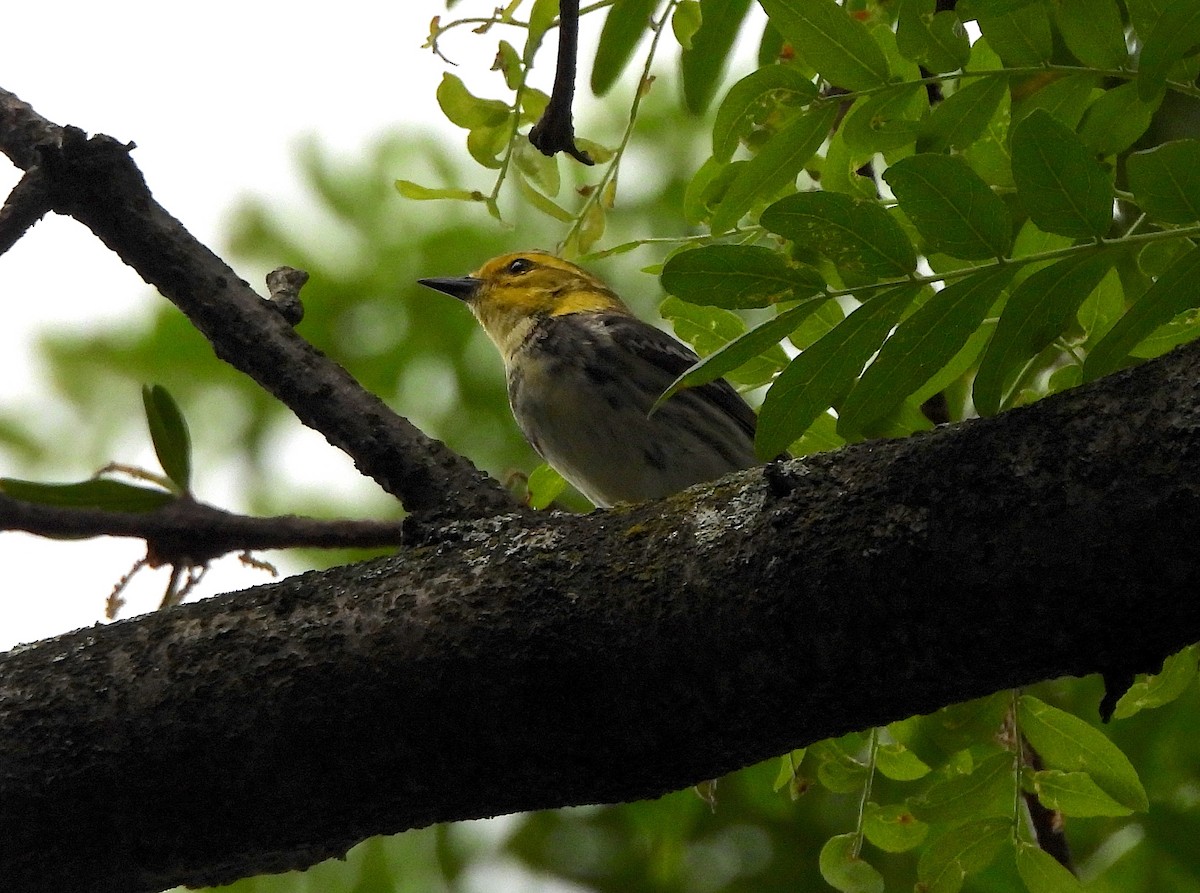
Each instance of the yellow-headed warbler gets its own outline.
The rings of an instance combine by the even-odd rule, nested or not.
[[[504,358],[511,409],[520,428],[537,453],[597,506],[654,499],[756,464],[753,442],[756,418],[752,410],[726,381],[719,380],[675,394],[651,415],[653,403],[698,358],[692,350],[653,326],[636,318],[612,289],[579,267],[539,250],[494,257],[469,277],[420,279],[420,283],[466,302]]]

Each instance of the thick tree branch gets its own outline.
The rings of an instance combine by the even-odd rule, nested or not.
[[[80,130],[52,125],[14,95],[0,89],[0,149],[20,168],[37,171],[52,208],[79,221],[179,308],[212,344],[217,355],[251,377],[295,412],[298,418],[351,456],[359,469],[401,500],[410,512],[440,513],[448,517],[479,517],[515,508],[504,488],[439,442],[428,437],[359,386],[349,374],[294,332],[285,318],[155,202],[129,154],[129,147],[101,135],[88,139]]]
[[[517,810],[651,797],[811,741],[1059,675],[1154,670],[1163,656],[1200,637],[1200,437],[1200,346],[1192,344],[1158,361],[993,419],[949,427],[901,441],[876,442],[757,470],[657,503],[586,515],[511,515],[450,526],[393,558],[317,573],[49,641],[0,658],[0,872],[7,890],[148,891],[306,865],[374,833]]]

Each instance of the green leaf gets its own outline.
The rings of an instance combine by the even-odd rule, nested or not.
[[[1117,802],[1100,788],[1089,774],[1080,771],[1070,772],[1054,769],[1048,769],[1028,773],[1026,777],[1042,804],[1050,809],[1059,811],[1070,817],[1125,816],[1131,814],[1134,810]]]
[[[467,137],[467,149],[472,158],[483,167],[497,171],[503,164],[497,157],[506,151],[512,132],[511,120],[507,120],[497,126],[480,127],[470,130]]]
[[[964,66],[970,57],[970,40],[957,14],[951,10],[936,13],[936,0],[901,0],[897,19],[896,38],[899,51],[907,58],[936,73],[953,71]]]
[[[842,893],[884,893],[884,879],[878,871],[854,852],[856,836],[853,832],[830,838],[822,848],[819,857],[819,869],[824,880],[834,888]]]
[[[837,739],[830,739],[811,745],[808,750],[818,765],[817,778],[824,787],[835,793],[853,793],[861,791],[868,775],[868,770],[865,764],[854,758],[845,748],[842,741]]]
[[[671,257],[664,266],[661,277],[662,285],[666,291],[693,303],[729,308],[765,307],[783,301],[805,298],[824,291],[825,283],[818,273],[810,268],[789,266],[779,253],[765,247],[737,245],[711,245],[682,252]]]
[[[923,777],[931,771],[929,766],[914,753],[902,744],[898,743],[879,744],[876,751],[876,764],[879,771],[886,777],[899,781],[912,781]]]
[[[845,440],[836,434],[836,420],[830,413],[822,413],[808,428],[799,440],[795,441],[789,446],[788,451],[791,455],[797,458],[808,455],[835,450],[845,445]]]
[[[826,138],[837,116],[836,106],[829,104],[815,105],[777,132],[764,144],[756,155],[739,170],[713,215],[712,228],[713,233],[721,233],[733,227],[756,201],[764,201],[774,197],[779,190],[795,182],[797,176]]]
[[[741,366],[773,347],[804,321],[832,299],[821,296],[804,301],[755,327],[702,360],[676,379],[665,393],[657,399],[656,406],[683,388],[696,386],[712,381]]]
[[[1049,61],[1053,52],[1052,30],[1049,15],[1045,6],[1038,2],[997,14],[985,14],[981,11],[977,18],[980,32],[1007,67],[1037,66]]]
[[[846,145],[853,150],[874,153],[888,151],[911,143],[920,131],[922,120],[928,109],[928,97],[923,85],[907,84],[855,102],[852,109],[843,122],[842,129]]]
[[[1144,812],[1148,807],[1146,793],[1133,767],[1123,753],[1101,732],[1083,720],[1047,704],[1026,693],[1019,700],[1018,713],[1021,732],[1027,737],[1048,768],[1087,772],[1103,790],[1117,801],[1135,811]]]
[[[536,55],[545,34],[554,23],[558,14],[559,0],[535,0],[530,12],[525,44],[522,55],[523,64],[527,70],[532,67]]]
[[[1006,392],[1013,386],[1024,363],[1049,345],[1072,321],[1082,303],[1099,284],[1113,264],[1112,252],[1080,252],[1034,273],[1022,282],[1009,297],[980,365],[973,387],[973,397],[976,408],[981,415],[988,416],[998,412]]]
[[[450,73],[444,73],[442,80],[437,89],[436,96],[438,103],[446,117],[454,124],[468,130],[502,125],[508,120],[512,110],[508,104],[498,100],[488,100],[479,98],[470,93],[460,78]]]
[[[876,201],[860,200],[838,193],[815,191],[790,195],[766,208],[759,219],[762,226],[792,241],[800,248],[822,254],[834,264],[845,282],[851,287],[908,275],[916,269],[917,257],[912,243],[897,222]]]
[[[628,64],[639,41],[650,30],[651,18],[660,0],[615,0],[607,13],[594,58],[591,76],[591,89],[596,96],[602,96],[609,91]]]
[[[768,391],[760,411],[755,445],[758,456],[774,456],[799,437],[814,420],[829,407],[841,401],[866,363],[919,291],[919,285],[906,285],[887,290],[859,307],[829,333],[792,360]]]
[[[680,58],[680,70],[686,107],[694,114],[700,114],[707,108],[717,90],[736,36],[749,10],[751,0],[700,0],[702,23],[691,39],[691,49],[682,50]]]
[[[970,774],[953,776],[938,781],[917,798],[910,798],[907,805],[918,819],[931,823],[953,823],[971,819],[1011,813],[1016,782],[1013,755],[1005,751],[993,755],[979,763]]]
[[[853,18],[833,0],[761,0],[761,4],[774,25],[803,60],[815,69],[831,84],[851,90],[866,90],[886,85],[890,79],[890,72],[885,55],[863,23]]]
[[[713,126],[713,156],[721,161],[728,161],[742,139],[749,135],[755,125],[763,122],[779,108],[802,107],[817,98],[818,91],[814,83],[793,65],[770,65],[759,69],[734,84],[719,107]]]
[[[897,197],[901,208],[916,227],[931,249],[962,259],[979,259],[1005,256],[1012,245],[1012,225],[1007,206],[960,156],[923,153],[905,158],[888,167],[883,176]]]
[[[1077,878],[1051,855],[1034,844],[1019,842],[1016,851],[1016,868],[1029,893],[1083,893],[1084,888]]]
[[[1200,140],[1188,139],[1168,142],[1149,150],[1134,153],[1128,158],[1127,169],[1130,189],[1144,211],[1161,221],[1180,224],[1200,221]]]
[[[872,844],[886,852],[896,853],[909,851],[920,845],[925,839],[929,830],[929,826],[915,817],[906,807],[896,804],[882,806],[869,802],[865,811],[863,826],[864,835]]]
[[[189,492],[191,477],[191,439],[186,420],[174,399],[166,389],[158,385],[142,387],[143,405],[153,445],[159,462],[167,477],[184,493]]]
[[[166,490],[142,487],[119,481],[107,479],[95,479],[74,483],[53,484],[5,478],[0,478],[0,490],[11,497],[22,501],[68,508],[89,508],[118,512],[139,513],[153,511],[174,501],[177,497]]]
[[[1163,92],[1171,68],[1178,62],[1195,53],[1200,46],[1200,6],[1192,0],[1169,0],[1141,49],[1137,82],[1139,94],[1144,101],[1151,102]]]
[[[959,352],[1012,277],[1014,271],[1009,267],[998,267],[971,276],[946,287],[935,294],[897,327],[895,332],[881,347],[876,358],[863,374],[840,408],[838,430],[848,440],[864,431],[869,424],[888,415]]]
[[[956,826],[946,831],[924,848],[918,861],[917,874],[923,893],[957,893],[967,875],[981,870],[990,864],[1011,833],[1010,819],[989,819]]]
[[[1085,65],[1102,69],[1121,67],[1128,62],[1128,53],[1120,10],[1114,0],[1059,0],[1055,5],[1055,18],[1060,32],[1069,50]]]
[[[1008,95],[1008,79],[1001,77],[986,77],[968,84],[957,91],[936,107],[923,123],[922,135],[928,142],[927,151],[938,152],[951,148],[961,150],[972,144],[985,133],[1003,98]]]
[[[693,50],[692,39],[702,25],[703,17],[700,3],[696,0],[681,0],[671,17],[672,30],[677,41],[684,50]]]
[[[1077,73],[1050,80],[1030,94],[1026,94],[1013,108],[1012,118],[1014,125],[1038,109],[1043,109],[1070,129],[1074,129],[1079,123],[1098,84],[1098,77],[1091,73]]]
[[[1200,305],[1200,248],[1193,248],[1161,274],[1149,288],[1116,323],[1088,355],[1084,367],[1084,380],[1089,381],[1114,371],[1125,359],[1133,348],[1156,329],[1183,311]]]
[[[669,295],[660,305],[659,314],[671,323],[676,335],[694,348],[699,356],[709,356],[746,333],[746,324],[736,313],[716,307],[696,305]],[[770,382],[778,372],[787,365],[788,357],[779,344],[775,342],[740,366],[722,374],[732,383],[752,387],[759,387]]]
[[[567,486],[566,480],[555,470],[545,463],[541,463],[529,474],[526,485],[528,506],[536,510],[541,510],[550,506],[564,491]]]
[[[1126,83],[1105,91],[1086,111],[1080,130],[1080,136],[1095,153],[1103,155],[1115,155],[1123,152],[1135,143],[1147,130],[1157,106],[1143,102],[1138,98],[1136,84]]]
[[[1167,658],[1158,674],[1143,677],[1133,684],[1119,701],[1113,715],[1119,719],[1127,718],[1145,709],[1153,709],[1174,701],[1189,687],[1196,678],[1199,646],[1193,645]]]
[[[574,222],[574,214],[556,203],[539,191],[527,180],[522,171],[518,170],[515,178],[520,192],[525,199],[535,208],[548,216],[565,223]]]
[[[425,187],[408,180],[399,179],[395,181],[396,188],[402,197],[412,200],[440,200],[445,199],[463,201],[483,201],[485,198],[481,192],[454,188],[437,188]]]
[[[1102,169],[1088,148],[1074,132],[1042,109],[1030,114],[1015,126],[1012,139],[1013,173],[1020,199],[1036,225],[1044,231],[1076,237],[1101,237],[1107,233],[1112,221],[1113,186],[1111,176]]]
[[[792,785],[798,775],[804,759],[806,748],[798,748],[780,757],[780,768],[772,788],[776,792]]]

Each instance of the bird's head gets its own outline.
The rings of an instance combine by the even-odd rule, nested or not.
[[[421,284],[462,300],[469,306],[487,333],[507,359],[538,318],[584,312],[611,312],[630,314],[629,310],[617,295],[603,282],[577,266],[543,251],[533,250],[502,255],[490,260],[469,276],[453,278],[432,278],[417,280]]]

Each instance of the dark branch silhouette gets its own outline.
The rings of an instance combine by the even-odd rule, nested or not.
[[[572,106],[574,95],[577,65],[579,5],[578,0],[560,0],[560,23],[556,73],[550,98],[541,118],[530,130],[529,137],[531,144],[545,155],[551,156],[563,150],[585,165],[594,165],[593,159],[575,144]]]

